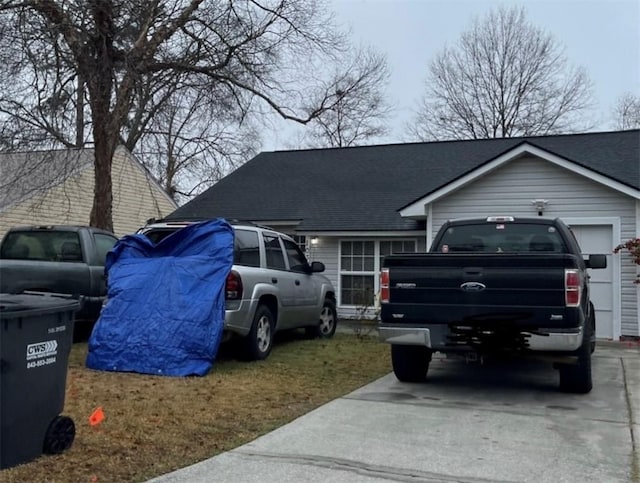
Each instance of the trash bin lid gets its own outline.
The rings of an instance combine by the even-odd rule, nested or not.
[[[0,319],[24,316],[28,312],[36,311],[41,312],[49,312],[76,311],[80,305],[79,301],[70,295],[30,292],[31,293],[11,294],[0,293]]]

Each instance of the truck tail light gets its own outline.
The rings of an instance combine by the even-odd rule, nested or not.
[[[567,269],[565,272],[565,302],[567,307],[576,307],[580,305],[582,287],[580,274],[578,270]]]
[[[228,300],[241,300],[243,293],[243,287],[242,280],[238,272],[231,270],[226,279],[225,290],[225,298]]]
[[[387,268],[383,268],[380,275],[380,303],[389,303],[389,271]]]

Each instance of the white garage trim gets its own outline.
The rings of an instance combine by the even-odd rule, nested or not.
[[[613,314],[613,340],[620,340],[622,325],[621,308],[621,266],[620,257],[611,257],[612,265],[612,284],[613,298],[612,302]],[[612,227],[613,247],[615,247],[621,243],[621,223],[619,218],[615,217],[574,217],[576,218],[569,217],[565,218],[561,219],[570,226],[593,225],[607,225]]]
[[[640,200],[636,200],[636,237],[640,239]],[[639,308],[638,312],[637,321],[637,326],[638,330],[637,335],[640,336],[640,287],[637,291],[637,307]],[[636,269],[636,274],[640,273],[640,269],[638,266]]]
[[[433,204],[431,203],[427,205],[427,209],[426,232],[426,246],[425,251],[429,251],[433,240]]]

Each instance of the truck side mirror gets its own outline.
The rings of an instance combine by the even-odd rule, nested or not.
[[[585,262],[587,268],[596,269],[603,269],[607,267],[607,262],[606,255],[598,254],[594,254],[589,256],[589,257]]]

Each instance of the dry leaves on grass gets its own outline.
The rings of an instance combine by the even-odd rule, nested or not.
[[[58,456],[44,456],[28,464],[0,471],[0,480],[4,482],[42,481],[53,482],[119,482],[142,481],[188,465],[241,445],[301,415],[322,404],[347,393],[389,372],[390,366],[388,346],[371,337],[360,337],[349,334],[337,334],[332,340],[305,340],[297,334],[286,334],[284,340],[279,340],[267,361],[249,363],[235,361],[224,345],[211,373],[204,377],[175,378],[88,370],[84,365],[87,344],[75,344],[70,356],[64,414],[72,418],[76,425],[76,438],[70,450]],[[104,410],[105,419],[93,427],[88,419],[98,406]]]

